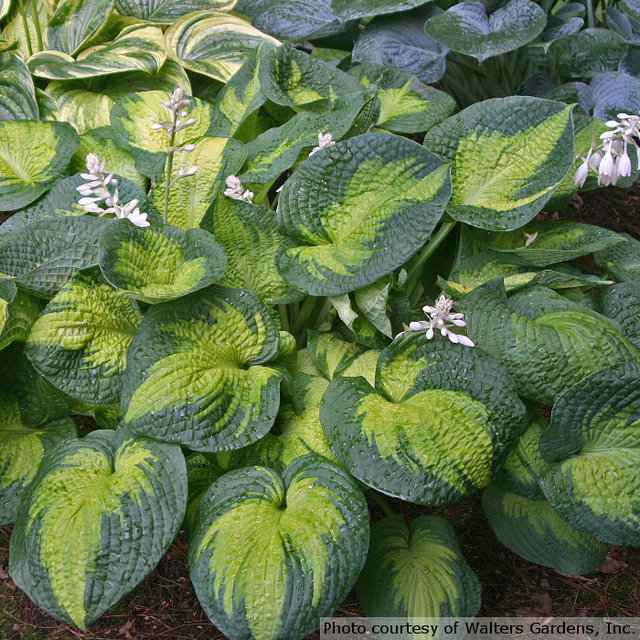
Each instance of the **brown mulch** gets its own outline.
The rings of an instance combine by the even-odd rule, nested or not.
[[[640,549],[614,547],[607,560],[595,573],[579,577],[564,575],[526,561],[507,550],[495,537],[483,513],[479,494],[460,504],[438,509],[422,507],[390,499],[392,509],[410,519],[427,513],[443,516],[454,526],[464,555],[479,578],[483,588],[481,616],[581,616],[640,617]],[[140,585],[93,624],[86,634],[58,621],[35,606],[13,583],[7,573],[10,527],[2,527],[0,531],[0,640],[119,640],[199,640],[225,638],[208,620],[197,600],[186,569],[187,536],[182,532],[157,567]],[[584,194],[561,214],[540,214],[541,219],[573,220],[602,226],[640,238],[640,185],[627,190],[610,188]],[[342,616],[364,616],[355,593],[351,592],[335,614]],[[372,501],[371,512],[374,521],[383,517],[380,507]]]

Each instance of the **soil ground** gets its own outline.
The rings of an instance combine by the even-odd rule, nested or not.
[[[526,561],[507,550],[495,537],[483,513],[479,494],[460,504],[436,510],[389,499],[392,509],[410,519],[426,514],[441,515],[454,526],[464,555],[479,578],[483,588],[481,616],[541,616],[640,617],[640,548],[614,547],[603,565],[591,574],[579,577],[565,575]],[[0,528],[0,640],[199,640],[225,638],[208,620],[197,600],[187,572],[187,539],[185,533],[180,534],[158,566],[143,583],[110,609],[84,633],[58,621],[35,606],[13,583],[7,573],[9,543],[11,527]],[[602,226],[640,238],[640,185],[627,190],[609,188],[587,193],[560,214],[541,214],[540,218],[578,221]],[[342,616],[364,616],[355,592],[351,592],[336,614]],[[372,501],[371,511],[373,520],[383,518],[382,510]]]

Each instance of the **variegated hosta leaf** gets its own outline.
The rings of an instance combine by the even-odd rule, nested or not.
[[[611,544],[637,546],[640,542],[640,501],[638,489],[640,485],[640,451],[638,434],[640,429],[640,364],[616,364],[603,369],[582,380],[559,398],[552,412],[551,427],[540,436],[540,451],[550,467],[541,478],[541,487],[547,499],[562,518],[578,529]]]
[[[77,201],[81,198],[76,188],[87,181],[77,174],[58,181],[47,194],[32,205],[21,211],[14,214],[4,223],[0,227],[0,237],[35,222],[71,216],[71,217],[84,216],[87,212]],[[138,199],[140,209],[151,215],[151,219],[157,218],[158,214],[154,206],[147,197],[145,192],[137,185],[118,175],[116,179],[120,202],[127,203],[134,199]],[[106,219],[92,218],[88,217],[81,222],[73,221],[72,225],[73,233],[78,233],[77,226],[81,226],[81,239],[94,244],[97,240],[97,235],[106,224]],[[96,237],[88,238],[84,237],[85,225],[89,234]],[[86,173],[86,163],[82,172]],[[70,237],[66,241],[72,241],[74,237]],[[98,221],[91,224],[90,220]]]
[[[187,504],[185,516],[185,523],[189,530],[193,528],[196,511],[201,499],[212,483],[224,474],[224,470],[201,454],[192,454],[186,458],[186,463],[188,486],[188,491]]]
[[[237,174],[247,154],[244,145],[237,140],[227,138],[204,136],[195,141],[195,150],[189,153],[179,153],[174,156],[172,171],[173,180],[178,176],[180,170],[186,171],[193,166],[198,166],[197,172],[192,176],[178,180],[170,189],[168,209],[168,222],[185,230],[198,228],[209,206],[217,198],[227,176]],[[163,209],[165,182],[163,176],[156,183],[154,190],[157,206]],[[135,157],[137,151],[131,150]]]
[[[383,493],[420,504],[439,505],[458,501],[486,485],[525,426],[525,408],[517,397],[514,384],[504,367],[476,350],[440,340],[428,341],[423,333],[409,332],[400,336],[382,352],[378,361],[375,389],[363,378],[336,377],[331,383],[324,396],[320,411],[320,417],[327,440],[341,463],[359,480]]]
[[[31,329],[25,352],[38,372],[57,388],[83,401],[96,404],[111,404],[117,402],[120,394],[120,380],[125,367],[127,350],[142,318],[135,302],[125,296],[119,296],[104,280],[96,267],[78,273],[63,287],[47,306]]]
[[[594,254],[596,264],[599,268],[604,269],[618,280],[624,282],[640,285],[640,241],[625,233],[619,234],[623,239],[623,241],[599,251]]]
[[[104,429],[116,429],[122,422],[121,406],[119,402],[107,405],[99,405],[87,403],[77,399],[66,396],[68,400],[71,411],[76,414],[92,417],[99,426]]]
[[[280,45],[279,41],[253,27],[250,23],[238,17],[215,11],[202,11],[186,15],[175,22],[166,32],[167,50],[187,69],[197,72],[224,83],[232,77],[255,50],[265,41]]]
[[[198,451],[218,451],[241,448],[263,437],[271,428],[279,407],[279,387],[281,375],[276,369],[263,365],[278,356],[279,334],[268,310],[252,292],[213,286],[176,301],[149,310],[130,348],[123,386],[123,410],[125,422],[136,431],[164,441],[177,442]]]
[[[218,282],[223,286],[252,290],[266,304],[282,304],[300,300],[303,294],[290,286],[282,278],[276,269],[275,258],[280,246],[288,248],[295,246],[293,241],[278,232],[273,211],[250,203],[225,197],[218,197],[207,212],[200,226],[211,232],[225,248],[228,256],[228,267]]]
[[[544,285],[553,289],[566,289],[576,287],[590,288],[596,285],[606,285],[612,282],[588,274],[584,274],[568,265],[559,265],[554,269],[537,270],[517,255],[513,255],[509,253],[490,250],[475,254],[464,260],[450,275],[450,281],[440,281],[439,283],[448,294],[457,300],[475,288],[498,277],[503,277],[506,292],[510,292],[529,285]]]
[[[26,425],[21,417],[20,407],[16,398],[2,389],[0,393],[0,527],[15,522],[18,509],[26,494],[26,490],[36,475],[45,453],[61,440],[75,437],[76,433],[73,421],[67,418],[45,424],[38,428],[32,428]]]
[[[309,455],[294,461],[280,476],[270,469],[254,467],[230,472],[215,482],[201,501],[189,547],[189,568],[196,593],[209,618],[230,639],[276,640],[280,638],[302,638],[317,628],[319,617],[331,615],[351,588],[364,564],[369,540],[369,523],[366,501],[352,479],[339,467],[320,457]]]
[[[132,156],[123,149],[116,143],[113,129],[109,125],[90,130],[80,135],[80,145],[76,153],[72,156],[70,169],[71,173],[86,173],[86,156],[90,153],[96,153],[101,161],[106,162],[106,170],[132,181],[147,192],[148,179],[137,170]],[[124,203],[128,201],[122,194],[119,199]],[[141,211],[149,210],[140,205]],[[120,181],[118,185],[120,192],[122,188]]]
[[[362,88],[359,82],[345,73],[320,60],[294,48],[287,43],[266,53],[260,65],[260,84],[266,96],[274,103],[299,109],[326,111],[331,109],[331,103],[340,95],[361,92]]]
[[[258,48],[253,50],[245,62],[219,92],[214,103],[215,125],[214,134],[223,137],[232,137],[250,114],[258,110],[267,99],[260,85],[259,76],[259,69],[262,58],[274,46],[269,42],[264,42]]]
[[[38,120],[40,115],[35,95],[35,90],[32,78],[24,62],[17,56],[10,56],[6,62],[0,66],[0,120]]]
[[[331,6],[332,0],[240,0],[235,8],[239,12],[252,18],[253,23],[257,28],[282,40],[313,38],[321,38],[336,34],[346,30],[354,23],[345,23],[338,18]]]
[[[155,75],[162,66],[166,58],[164,36],[160,28],[144,24],[127,27],[108,45],[88,48],[75,59],[65,53],[54,51],[48,51],[37,53],[28,60],[29,69],[35,76],[52,80],[65,80],[87,78],[133,71],[141,71]]]
[[[622,332],[636,347],[640,348],[640,285],[628,283],[618,283],[613,286],[608,288],[602,293],[600,300],[601,310],[604,315],[613,319],[619,324]]]
[[[4,18],[8,13],[11,7],[11,0],[2,0],[0,3],[0,19]]]
[[[125,430],[115,431],[95,431],[80,440],[75,439],[59,444],[45,459],[20,510],[11,543],[10,576],[38,606],[60,619],[83,629],[137,585],[152,571],[178,532],[185,512],[187,489],[185,462],[180,448],[141,437],[134,437]]]
[[[120,145],[133,156],[139,171],[157,183],[162,180],[170,140],[165,129],[152,130],[154,124],[168,120],[171,114],[162,104],[168,97],[167,93],[160,91],[146,91],[128,94],[111,109],[110,119]],[[194,97],[185,109],[188,115],[184,118],[197,120],[193,125],[175,134],[175,147],[182,147],[188,141],[199,138],[207,133],[212,119],[211,106]],[[176,164],[186,155],[192,161],[194,153],[177,153],[175,160]],[[190,179],[184,179],[178,183],[185,182]]]
[[[446,162],[452,162],[452,176],[453,192],[447,211],[453,218],[483,229],[498,231],[508,231],[521,227],[539,212],[566,175],[573,161],[573,142],[572,107],[537,98],[512,96],[484,101],[471,106],[429,130],[423,144]]]
[[[110,124],[110,112],[115,102],[130,93],[141,91],[161,90],[167,92],[172,91],[178,86],[184,88],[186,93],[191,93],[190,82],[181,66],[168,58],[159,73],[152,75],[145,72],[133,72],[83,81],[53,81],[47,87],[47,92],[57,103],[56,119],[69,122],[81,133]],[[163,101],[168,96],[164,93]]]
[[[371,530],[371,542],[367,561],[356,585],[358,596],[367,617],[397,617],[413,619],[430,619],[444,617],[475,617],[480,607],[481,583],[462,555],[453,527],[445,520],[436,516],[420,516],[407,524],[402,516],[396,515],[375,523]]]
[[[14,283],[9,280],[0,280],[0,351],[14,341],[25,342],[31,326],[40,313],[40,302],[32,296],[17,289]]]
[[[371,386],[375,386],[375,381],[377,364],[381,351],[377,349],[370,349],[360,355],[337,374],[341,376],[354,377],[363,376]]]
[[[176,2],[172,0],[116,0],[115,8],[122,16],[132,16],[141,20],[165,24],[171,24],[183,16],[190,13],[207,10],[230,11],[234,6],[237,0],[189,0],[185,2]]]
[[[328,380],[331,380],[358,357],[366,351],[366,347],[356,342],[348,342],[342,339],[336,334],[332,332],[326,333],[311,330],[309,333],[308,343],[309,355],[314,363]]]
[[[378,64],[361,64],[352,68],[348,74],[358,78],[363,85],[368,88],[373,84],[379,85],[380,113],[376,124],[379,128],[398,133],[414,133],[426,131],[446,118],[455,110],[455,100],[447,94],[420,82],[413,75]]]
[[[545,12],[532,0],[510,0],[489,15],[484,2],[467,2],[456,4],[445,12],[435,15],[428,20],[425,27],[426,33],[452,50],[474,57],[481,63],[486,59],[518,48],[531,41],[542,32],[547,23]]]
[[[115,0],[60,0],[56,5],[55,11],[49,19],[47,24],[46,35],[49,49],[60,51],[70,55],[78,53],[83,47],[100,29],[106,22],[113,8]]]
[[[98,238],[101,230],[110,220],[88,216],[74,216],[54,219],[37,220],[14,231],[0,236],[0,276],[12,278],[20,287],[40,297],[51,298],[72,275],[80,269],[98,263]]]
[[[546,499],[533,500],[502,489],[498,482],[485,488],[482,499],[484,512],[497,538],[509,549],[527,560],[569,575],[581,575],[592,572],[601,565],[610,549],[610,545],[573,527],[560,517]]]
[[[190,229],[186,232],[179,228],[168,225],[139,228],[128,220],[123,219],[114,221],[105,228],[100,237],[100,267],[105,278],[120,294],[152,304],[175,299],[214,283],[225,271],[227,260],[224,249],[209,232],[199,229]]]
[[[349,0],[332,0],[331,6],[338,16],[344,21],[409,10],[421,5],[425,4],[430,0],[364,0],[356,4]]]
[[[577,258],[590,253],[604,250],[623,241],[624,236],[604,228],[571,221],[533,221],[515,231],[498,233],[475,231],[473,238],[480,246],[492,250],[512,253],[527,264],[542,267]]]
[[[483,506],[486,516],[499,540],[512,551],[530,561],[573,575],[580,575],[595,570],[603,561],[610,547],[592,536],[577,530],[560,517],[546,500],[539,484],[539,478],[548,470],[549,465],[542,457],[539,446],[540,435],[549,424],[538,414],[506,458],[504,470],[483,492]]]
[[[269,129],[247,145],[247,162],[245,172],[239,176],[241,181],[253,184],[265,184],[277,178],[295,163],[302,149],[318,146],[318,134],[331,133],[334,140],[338,140],[348,133],[363,104],[362,93],[353,93],[335,100],[332,111],[320,113],[300,112],[282,126]]]
[[[425,11],[418,10],[401,14],[377,17],[370,21],[355,43],[352,53],[352,62],[369,63],[389,67],[415,75],[423,84],[436,83],[444,75],[446,67],[446,56],[449,50],[424,32],[425,18]]]
[[[9,211],[22,208],[36,199],[50,188],[57,178],[65,173],[71,157],[78,147],[78,136],[71,126],[65,123],[20,120],[22,121],[5,120],[0,122],[0,211]]]
[[[586,308],[582,314],[567,300],[566,310],[557,309],[531,319],[513,310],[506,296],[504,285],[498,281],[493,281],[476,289],[466,296],[463,303],[468,333],[478,348],[504,364],[515,379],[519,395],[541,402],[553,404],[558,396],[585,377],[603,367],[622,362],[640,362],[640,352],[612,326],[606,320],[589,315]]]
[[[7,21],[2,30],[2,38],[0,42],[3,51],[8,50],[12,50],[24,60],[27,60],[30,55],[27,45],[27,41],[24,21],[20,12],[16,10],[11,12],[7,17]],[[26,25],[30,38],[32,44],[37,42],[37,36],[35,22],[32,16],[34,8],[37,10],[41,27],[43,38],[43,43],[46,48],[49,48],[46,37],[47,33],[44,28],[51,14],[43,0],[36,0],[24,4],[24,13],[26,20]],[[18,9],[17,2],[13,1],[13,8]]]
[[[449,168],[435,156],[413,142],[391,134],[371,133],[355,137],[318,151],[305,161],[285,184],[278,203],[278,226],[282,232],[296,239],[301,246],[281,252],[277,264],[282,276],[292,285],[313,295],[335,295],[355,290],[371,284],[402,264],[425,243],[439,220],[450,195]]]

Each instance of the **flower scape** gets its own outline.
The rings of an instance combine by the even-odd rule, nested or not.
[[[575,577],[598,569],[613,545],[640,547],[640,324],[640,239],[561,217],[582,190],[633,184],[640,172],[640,80],[635,74],[636,11],[629,3],[543,8],[531,0],[508,0],[497,9],[465,1],[427,15],[417,2],[330,3],[326,16],[309,0],[297,16],[280,0],[203,4],[115,3],[61,0],[56,5],[0,1],[0,211],[6,214],[0,234],[0,519],[12,528],[8,574],[36,606],[83,632],[149,576],[182,530],[188,538],[188,572],[207,618],[230,640],[301,640],[318,629],[321,618],[334,615],[353,587],[367,617],[476,617],[483,587],[463,555],[451,523],[435,514],[406,519],[391,507],[399,500],[428,508],[457,504],[480,492],[487,521],[502,544],[526,560]],[[592,41],[597,35],[612,44],[606,57]],[[375,502],[386,516],[376,520],[368,507]],[[553,406],[549,420],[535,408]]]

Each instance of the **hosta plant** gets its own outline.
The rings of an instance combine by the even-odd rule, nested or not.
[[[638,240],[593,226],[535,219],[544,208],[560,208],[578,190],[629,179],[636,173],[637,121],[633,6],[587,8],[559,9],[524,1],[452,4],[445,12],[419,0],[315,3],[297,2],[296,18],[281,0],[162,2],[1,3],[0,77],[0,209],[8,215],[0,232],[0,520],[14,525],[9,574],[39,607],[83,630],[149,575],[182,526],[189,534],[189,570],[198,597],[211,621],[232,640],[299,640],[333,613],[354,584],[368,616],[475,616],[482,590],[446,521],[430,515],[409,522],[391,510],[384,495],[431,507],[458,502],[481,490],[488,520],[504,544],[530,560],[573,574],[594,570],[611,545],[640,542],[640,496],[635,443],[640,425],[635,392],[640,364]],[[509,63],[523,80],[517,96],[489,79]],[[456,85],[463,68],[485,80],[479,101]],[[380,504],[388,517],[370,525],[367,498]],[[549,426],[535,411],[536,402],[554,406]],[[594,269],[570,260],[595,254]],[[485,26],[463,37],[471,23]]]

